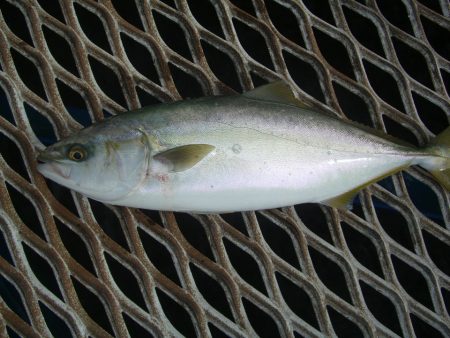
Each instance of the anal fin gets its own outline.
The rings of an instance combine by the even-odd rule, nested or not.
[[[381,175],[355,188],[342,194],[326,200],[320,202],[331,207],[337,208],[341,210],[352,210],[352,204],[353,200],[360,191],[365,188],[372,184],[396,173],[408,167],[408,165],[404,165],[393,169],[388,172]]]
[[[353,200],[359,192],[359,191],[365,187],[364,185],[363,187],[359,188],[359,187],[343,194],[332,198],[321,202],[322,204],[342,210],[351,210],[352,208],[352,204]]]

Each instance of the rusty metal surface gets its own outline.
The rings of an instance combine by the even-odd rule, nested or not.
[[[168,101],[184,97],[241,92],[259,84],[280,79],[287,81],[301,98],[320,107],[422,145],[449,124],[450,59],[450,10],[447,0],[368,0],[364,1],[224,0],[121,1],[99,0],[0,0],[0,87],[2,91],[0,121],[0,335],[32,337],[65,336],[83,337],[188,336],[379,337],[450,337],[450,229],[449,194],[424,171],[416,167],[386,179],[361,192],[352,211],[341,211],[316,205],[304,205],[264,211],[211,216],[137,210],[103,205],[47,181],[36,172],[35,154],[47,144],[105,116],[159,101]]]

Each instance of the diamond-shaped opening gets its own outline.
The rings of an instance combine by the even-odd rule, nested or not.
[[[411,313],[410,316],[412,324],[413,324],[414,332],[417,338],[427,338],[431,337],[436,338],[443,337],[441,338],[448,337],[448,332],[444,333],[438,330],[434,327],[420,318],[421,317],[414,315],[416,314]]]
[[[14,266],[16,266],[15,265],[10,252],[9,247],[4,236],[4,234],[1,230],[0,233],[0,257],[1,257],[7,261],[10,264]]]
[[[448,314],[450,314],[450,290],[444,289],[446,288],[441,288],[441,292],[443,300],[444,300],[444,304]]]
[[[180,333],[186,337],[197,337],[196,331],[193,324],[193,319],[188,311],[181,305],[171,297],[163,291],[156,287],[156,293],[164,313],[171,323]]]
[[[188,3],[190,11],[198,22],[209,31],[223,38],[225,37],[221,26],[219,18],[214,5],[212,4],[210,0],[189,0]]]
[[[309,63],[301,59],[289,52],[283,50],[283,57],[290,74],[292,78],[299,87],[308,94],[312,96],[316,99],[324,103],[325,103],[325,99],[320,83],[321,79],[318,75],[316,69]]]
[[[250,14],[255,17],[256,17],[256,14],[255,9],[253,5],[252,0],[228,0],[232,3],[237,7]]]
[[[31,325],[31,323],[28,314],[27,309],[24,305],[23,297],[19,291],[13,283],[12,283],[0,273],[0,294],[2,301],[6,303],[6,305],[24,321]]]
[[[422,272],[420,272],[405,262],[401,259],[394,255],[391,255],[392,262],[394,267],[396,276],[402,286],[409,295],[416,300],[433,311],[434,309],[427,282]]]
[[[79,23],[83,31],[88,38],[90,40],[96,45],[111,54],[112,53],[110,45],[108,39],[103,22],[97,15],[90,10],[83,6],[78,3],[74,3],[75,12]]]
[[[161,217],[161,212],[157,210],[141,209],[140,211],[142,212],[155,223],[160,226],[163,227],[164,223],[162,218]]]
[[[185,58],[191,61],[193,60],[189,44],[187,40],[188,38],[178,22],[173,21],[173,19],[167,17],[163,14],[153,9],[152,13],[157,29],[161,37],[166,44],[170,48]]]
[[[338,100],[340,106],[344,113],[348,117],[352,120],[368,126],[373,127],[373,122],[367,104],[355,91],[351,91],[338,83],[333,81],[333,87]]]
[[[418,180],[409,174],[403,171],[403,176],[408,192],[409,196],[416,207],[421,213],[435,222],[441,226],[445,228],[446,226],[442,213],[439,200],[434,190],[432,189],[426,184]],[[444,208],[446,206],[441,206]]]
[[[58,218],[54,217],[54,220],[58,230],[61,239],[65,247],[70,254],[77,262],[94,275],[97,276],[97,274],[91,259],[90,253],[84,240],[75,232],[59,220]]]
[[[207,273],[200,268],[195,265],[191,263],[190,268],[196,284],[200,292],[205,300],[221,313],[232,321],[234,321],[233,315],[224,288],[217,280],[213,278]]]
[[[0,118],[3,118],[10,122],[10,123],[14,125],[16,124],[15,119],[12,112],[12,107],[9,102],[8,97],[5,93],[5,92],[2,86],[2,83],[0,83],[0,107],[2,107],[2,112],[0,116]],[[0,65],[0,71],[1,69],[1,63]]]
[[[385,54],[378,29],[378,26],[374,24],[371,19],[366,17],[346,6],[342,6],[345,17],[347,23],[350,29],[353,36],[365,47],[384,58]],[[362,26],[365,29],[361,29]]]
[[[82,95],[67,85],[62,81],[56,78],[56,82],[60,96],[63,102],[66,109],[73,118],[78,122],[85,127],[89,125],[93,122],[88,110],[86,103],[83,98]]]
[[[233,18],[233,25],[235,29],[241,44],[247,53],[255,60],[262,64],[266,67],[273,70],[274,67],[265,38],[259,31],[252,27],[237,19]]]
[[[166,4],[171,7],[176,9],[177,7],[174,1],[176,0],[159,0],[162,2]]]
[[[48,13],[53,17],[64,23],[65,23],[65,19],[60,5],[58,0],[38,0],[40,6]]]
[[[424,85],[433,90],[434,86],[432,80],[425,56],[420,52],[416,49],[412,47],[398,38],[392,36],[392,41],[398,58],[404,70],[413,78]]]
[[[312,294],[310,290],[304,290],[299,283],[295,283],[277,271],[276,276],[277,283],[281,291],[284,300],[290,309],[298,316],[303,320],[315,328],[320,330],[317,318],[311,298],[312,298]]]
[[[280,33],[287,38],[300,46],[304,48],[306,47],[302,34],[301,30],[301,26],[299,20],[292,11],[292,10],[277,2],[272,0],[264,1],[270,18],[273,24]]]
[[[29,123],[35,134],[38,138],[41,143],[47,146],[52,144],[56,142],[56,137],[53,125],[44,115],[39,112],[33,107],[25,102],[23,104]]]
[[[157,61],[153,55],[146,46],[139,42],[134,38],[123,32],[121,32],[120,35],[124,48],[128,58],[137,71],[155,83],[160,84],[160,81],[157,69],[156,69],[155,65]]]
[[[206,42],[205,40],[201,40],[201,45],[209,66],[217,78],[238,92],[241,92],[241,87],[238,74],[233,61],[227,53]]]
[[[129,251],[129,248],[125,234],[120,221],[116,214],[108,207],[102,203],[94,200],[89,199],[90,206],[93,214],[97,222],[105,233],[113,240],[124,248]]]
[[[325,21],[331,24],[331,25],[335,25],[335,21],[331,10],[330,5],[328,0],[303,0],[303,2],[312,13],[320,18]]]
[[[383,115],[382,118],[388,134],[398,138],[418,147],[419,143],[417,138],[413,132],[408,128],[407,128],[395,120],[390,117],[386,115]]]
[[[5,181],[9,196],[17,214],[24,224],[37,235],[46,242],[46,236],[39,220],[37,212],[35,205],[31,202],[27,196],[23,194],[14,187]]]
[[[436,12],[441,15],[443,15],[441,6],[440,5],[440,1],[438,0],[417,0],[417,1],[425,6],[430,9]]]
[[[369,61],[364,59],[363,64],[371,86],[380,98],[386,102],[400,111],[405,112],[404,106],[397,83],[396,79],[389,73]]]
[[[208,229],[207,229],[195,218],[189,214],[185,213],[175,213],[175,217],[177,221],[177,225],[185,237],[191,245],[213,261],[215,260],[213,252],[212,252],[208,234],[207,233]]]
[[[2,149],[1,155],[7,163],[13,170],[24,178],[30,181],[29,175],[24,162],[24,158],[23,154],[18,147],[16,143],[5,134],[3,134],[0,129],[0,149]]]
[[[260,306],[255,304],[249,300],[243,297],[242,300],[247,317],[252,327],[255,331],[259,337],[280,337],[282,333],[281,332],[278,327],[275,319],[265,311]]]
[[[212,337],[217,338],[228,338],[230,337],[229,333],[226,333],[221,330],[211,323],[208,323],[208,328],[210,332]]]
[[[314,269],[324,285],[344,300],[353,305],[349,290],[349,286],[347,282],[344,274],[341,267],[336,263],[329,258],[310,246],[308,246],[309,253],[314,266]]]
[[[137,86],[136,89],[136,90],[141,107],[144,107],[150,105],[154,105],[162,102],[157,98],[148,92],[148,91]]]
[[[447,127],[449,123],[449,119],[445,111],[439,106],[430,101],[424,97],[415,92],[411,92],[413,97],[416,109],[420,117],[421,121],[425,124],[427,128],[435,134],[439,134]]]
[[[380,256],[374,244],[369,237],[358,231],[351,226],[344,222],[341,222],[341,227],[347,244],[353,256],[364,266],[382,278],[384,278],[384,276],[380,262]]]
[[[334,331],[338,337],[361,337],[365,336],[364,332],[363,332],[358,324],[350,320],[346,315],[341,313],[332,307],[327,305],[327,311],[329,315]]]
[[[306,338],[305,336],[301,334],[296,331],[293,331],[294,337],[297,338]]]
[[[377,184],[381,186],[385,189],[392,193],[394,195],[396,195],[395,185],[394,184],[392,175],[377,182]]]
[[[6,326],[6,331],[7,333],[9,338],[21,338],[23,337],[16,332],[18,331],[16,331],[10,327],[8,326]]]
[[[22,244],[27,261],[31,268],[34,274],[41,283],[51,292],[60,299],[64,301],[61,292],[59,285],[55,276],[55,273],[48,261],[26,244],[22,242]]]
[[[246,223],[243,216],[241,212],[234,212],[236,213],[232,213],[222,214],[221,216],[223,220],[233,227],[238,230],[246,236],[248,237],[249,235],[247,228]]]
[[[321,53],[329,64],[336,69],[351,78],[355,80],[355,75],[351,61],[349,55],[345,46],[340,42],[333,37],[318,29],[313,27],[313,32]]]
[[[364,219],[365,219],[365,216],[362,203],[361,200],[362,200],[360,194],[357,194],[354,199],[352,203],[352,207],[351,212],[359,217],[359,218]]]
[[[291,265],[296,268],[301,270],[300,264],[297,255],[293,241],[296,241],[296,239],[284,229],[280,227],[272,222],[267,218],[259,213],[256,213],[257,218],[260,229],[263,235],[265,240],[276,254]]]
[[[252,71],[251,70],[250,74],[254,88],[267,84],[270,82],[272,82],[272,80],[264,77],[263,74],[258,74]]]
[[[424,241],[427,249],[428,254],[436,266],[448,276],[450,276],[450,259],[449,261],[450,253],[450,246],[448,245],[442,240],[436,237],[427,231],[423,230],[422,232]]]
[[[74,52],[72,49],[71,44],[67,42],[65,38],[57,33],[47,26],[43,25],[42,28],[46,43],[52,55],[57,62],[64,68],[79,78],[79,73],[74,57]]]
[[[397,242],[410,251],[414,252],[414,247],[409,228],[408,222],[404,215],[394,208],[380,199],[372,195],[372,200],[374,205],[377,217],[380,224],[388,235]]]
[[[171,63],[169,63],[170,72],[177,88],[177,90],[183,98],[187,99],[188,98],[193,98],[205,96],[203,90],[197,78],[188,73],[177,66]]]
[[[69,326],[67,324],[63,319],[49,308],[43,303],[39,301],[39,306],[47,326],[54,337],[73,337],[72,333]]]
[[[267,291],[262,277],[262,273],[259,266],[256,262],[254,258],[248,253],[226,238],[223,238],[223,242],[227,252],[228,256],[233,267],[241,277],[244,280],[262,293],[267,295]]]
[[[142,30],[144,30],[138,9],[136,6],[136,2],[134,0],[130,1],[114,0],[112,0],[112,3],[117,12],[120,16],[133,25],[138,28]]]
[[[104,93],[123,107],[128,107],[117,74],[111,69],[95,58],[89,55],[88,59],[96,82],[101,89]]]
[[[153,338],[154,336],[153,334],[148,331],[136,321],[131,317],[124,312],[122,312],[122,315],[128,332],[131,338],[132,337],[149,338]]]
[[[402,337],[402,331],[397,312],[393,301],[382,293],[381,293],[365,282],[360,280],[360,285],[364,298],[366,304],[370,311],[378,321],[391,330]]]
[[[299,217],[304,224],[314,233],[329,243],[333,244],[332,236],[331,236],[327,219],[319,204],[306,203],[304,204],[296,205],[295,209]]]
[[[174,261],[177,261],[172,256],[170,252],[165,245],[161,243],[155,238],[140,228],[138,228],[138,232],[147,256],[151,262],[159,271],[181,287],[182,286],[175,266]]]
[[[71,280],[79,300],[82,306],[88,315],[101,327],[111,335],[115,337],[114,332],[106,310],[104,302],[100,300],[97,294],[93,292],[84,285],[79,281],[72,276]]]
[[[123,293],[131,300],[139,306],[145,311],[148,311],[145,301],[143,297],[141,289],[139,286],[139,282],[134,274],[114,257],[106,252],[104,254],[108,267],[113,278],[115,282]]]
[[[78,211],[74,202],[73,198],[72,191],[65,187],[64,187],[49,179],[45,178],[45,181],[48,188],[51,192],[55,199],[57,201],[67,208],[72,214],[77,215],[78,215]]]
[[[441,70],[441,74],[447,93],[447,95],[450,96],[450,72],[445,71],[444,69],[439,69]]]
[[[30,32],[28,28],[28,24],[21,9],[11,4],[7,1],[0,1],[0,10],[7,25],[11,30],[14,34],[27,43],[32,46],[34,46],[33,40],[32,40]]]
[[[385,18],[392,24],[398,28],[412,35],[413,35],[413,31],[409,16],[408,10],[402,0],[376,0],[378,7]]]
[[[38,70],[35,64],[15,49],[11,48],[10,50],[12,58],[14,62],[15,68],[24,84],[33,92],[37,95],[44,100],[47,100],[47,96],[42,81],[41,75]]]
[[[435,51],[447,60],[450,61],[450,44],[446,42],[450,41],[450,31],[441,26],[437,23],[423,16],[420,17],[427,39]]]

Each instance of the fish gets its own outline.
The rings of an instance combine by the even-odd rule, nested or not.
[[[79,131],[51,145],[39,154],[37,169],[45,177],[95,200],[114,205],[156,210],[198,213],[222,213],[276,208],[305,203],[320,203],[333,207],[345,209],[351,206],[351,201],[360,190],[381,179],[414,165],[419,165],[429,171],[446,190],[450,190],[450,126],[424,147],[419,148],[379,131],[315,108],[295,97],[289,86],[281,81],[277,81],[241,94],[226,96],[214,96],[159,104],[118,114]]]

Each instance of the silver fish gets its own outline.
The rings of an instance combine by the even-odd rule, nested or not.
[[[340,208],[348,206],[355,194],[365,186],[411,165],[419,165],[429,170],[441,184],[450,190],[450,128],[448,128],[427,147],[418,149],[379,132],[313,109],[294,97],[288,86],[279,81],[237,96],[212,97],[162,104],[120,114],[84,129],[73,135],[50,146],[38,156],[38,170],[46,177],[96,200],[111,204],[150,209],[207,213],[217,213],[272,208],[308,202],[318,202]]]

